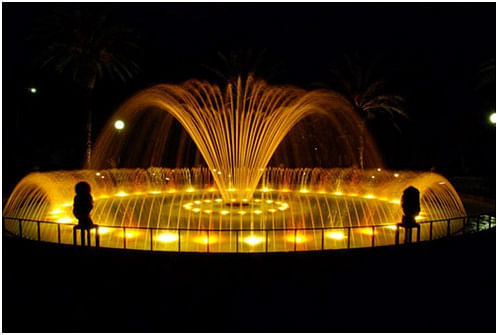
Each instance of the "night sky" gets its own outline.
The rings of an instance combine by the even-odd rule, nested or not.
[[[21,177],[34,170],[74,169],[81,168],[84,156],[84,117],[79,109],[79,93],[73,83],[46,70],[41,70],[34,60],[39,51],[28,38],[38,19],[53,10],[71,6],[94,7],[109,14],[113,21],[124,23],[135,30],[141,50],[138,59],[143,72],[125,84],[104,80],[97,83],[93,101],[95,135],[120,104],[138,90],[160,82],[178,83],[191,78],[215,80],[214,75],[205,66],[221,67],[217,51],[226,54],[238,50],[265,51],[260,74],[272,83],[297,85],[304,88],[312,88],[319,84],[332,84],[329,69],[348,55],[354,54],[367,63],[376,60],[376,71],[386,82],[386,90],[405,99],[405,110],[410,116],[410,120],[400,120],[401,134],[381,120],[371,126],[387,168],[428,170],[432,167],[446,176],[465,175],[494,176],[496,156],[496,128],[487,121],[495,106],[495,77],[483,87],[478,86],[485,80],[479,71],[486,62],[492,62],[494,70],[496,43],[496,12],[494,3],[469,4],[457,3],[434,4],[430,3],[397,4],[333,3],[307,4],[292,3],[223,4],[136,4],[130,3],[70,5],[53,4],[3,3],[3,193],[8,193]],[[30,94],[28,87],[38,87],[38,95]]]

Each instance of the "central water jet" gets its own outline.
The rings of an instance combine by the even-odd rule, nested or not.
[[[161,84],[141,91],[126,102],[119,110],[115,116],[129,124],[137,123],[150,108],[156,108],[172,116],[178,120],[195,143],[210,170],[220,193],[225,203],[247,203],[244,199],[251,200],[254,192],[269,161],[284,138],[297,123],[311,114],[319,114],[328,117],[337,128],[353,130],[359,122],[349,103],[340,95],[331,91],[321,90],[307,91],[289,86],[271,86],[250,76],[245,81],[240,78],[234,84],[229,83],[223,92],[217,85],[192,79],[180,85]],[[110,123],[97,142],[93,164],[88,168],[99,169],[105,168],[108,157],[125,149],[125,143],[121,136],[116,136]],[[163,156],[164,145],[155,141],[165,141],[165,135],[157,134],[147,146],[155,148],[151,156]]]

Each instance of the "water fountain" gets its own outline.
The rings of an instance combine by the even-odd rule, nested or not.
[[[353,156],[358,146],[357,128],[359,120],[346,100],[336,93],[324,90],[307,91],[288,86],[270,86],[266,82],[250,77],[227,85],[225,90],[206,82],[191,80],[179,85],[158,85],[140,92],[123,104],[101,134],[96,144],[92,165],[83,170],[33,173],[25,177],[16,187],[4,208],[4,216],[54,222],[58,224],[38,226],[37,221],[26,221],[21,229],[25,237],[72,244],[71,230],[76,220],[71,216],[73,187],[79,181],[84,180],[91,184],[95,202],[92,218],[100,226],[99,231],[102,246],[160,250],[225,252],[246,252],[333,249],[351,247],[392,244],[401,216],[399,201],[403,190],[411,184],[421,190],[421,210],[419,220],[434,220],[466,215],[460,199],[448,180],[438,174],[407,171],[389,171],[379,167],[368,170],[353,168],[305,168],[295,169],[266,167],[283,140],[293,127],[306,117],[319,115],[329,120],[331,137],[341,136],[343,150]],[[177,119],[195,143],[208,167],[171,169],[154,167],[165,154],[165,138],[173,118]],[[437,225],[430,230],[422,229],[422,239],[435,238],[445,235],[444,225]],[[119,133],[112,128],[116,118],[135,128]],[[108,168],[115,158],[124,166],[139,163],[149,168]],[[21,233],[15,220],[5,220],[5,228],[16,234]],[[367,147],[376,166],[381,166],[374,147]]]

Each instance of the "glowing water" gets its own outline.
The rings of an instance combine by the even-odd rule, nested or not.
[[[235,87],[228,85],[224,92],[216,86],[194,80],[178,85],[159,85],[141,92],[124,104],[109,123],[97,142],[92,169],[76,171],[60,171],[30,174],[19,183],[8,200],[3,213],[5,217],[52,221],[60,225],[43,225],[38,232],[36,223],[24,222],[23,237],[36,239],[39,231],[41,240],[71,243],[71,231],[75,221],[72,211],[75,183],[84,180],[90,183],[95,202],[92,218],[100,226],[101,246],[118,247],[125,243],[132,248],[144,249],[233,252],[308,250],[371,246],[371,236],[377,237],[375,245],[392,244],[395,225],[401,218],[400,198],[404,189],[411,185],[421,191],[421,210],[419,221],[464,216],[465,211],[456,192],[444,177],[433,173],[402,171],[343,169],[301,169],[265,168],[284,138],[299,121],[315,113],[327,117],[331,124],[329,137],[342,137],[341,154],[355,155],[358,144],[358,118],[349,105],[341,96],[329,91],[306,91],[290,87],[273,87],[249,77],[244,83],[240,78]],[[209,168],[177,169],[156,168],[140,169],[103,169],[111,159],[125,160],[124,164],[152,166],[163,156],[172,115],[181,123],[198,147]],[[20,235],[17,221],[5,220],[5,229]],[[123,119],[128,126],[119,133],[112,128],[114,119]],[[444,223],[435,225],[432,237],[437,238],[446,234]],[[376,161],[378,157],[373,147],[369,147],[371,157]],[[422,239],[428,239],[428,230],[422,230]],[[139,135],[129,130],[133,127],[140,129]]]
[[[212,180],[210,171],[206,169],[183,169],[177,170],[152,168],[146,170],[103,170],[65,171],[30,174],[19,183],[8,202],[4,211],[5,216],[40,219],[62,223],[69,227],[76,222],[71,214],[73,191],[68,185],[73,185],[80,180],[86,180],[91,184],[95,200],[95,206],[92,217],[97,224],[113,227],[149,227],[165,229],[154,232],[153,243],[170,244],[176,249],[178,229],[208,229],[223,230],[210,237],[209,243],[224,246],[220,251],[234,252],[232,231],[239,230],[248,245],[259,245],[259,240],[266,241],[263,230],[271,229],[273,245],[278,249],[278,243],[319,243],[318,231],[304,231],[298,236],[289,235],[280,229],[292,229],[329,228],[326,237],[335,243],[345,243],[346,231],[339,228],[359,226],[395,224],[399,222],[402,215],[399,202],[402,192],[410,184],[421,190],[421,212],[419,221],[466,215],[460,200],[451,184],[443,177],[433,173],[397,172],[382,170],[361,171],[354,169],[267,169],[252,199],[245,199],[232,205],[225,203]],[[127,229],[128,247],[146,248],[152,239],[144,231]],[[199,246],[205,245],[205,231],[182,232],[182,239],[191,242],[186,250],[196,251]],[[120,230],[107,227],[101,233],[104,245],[119,247],[120,242],[124,237]],[[371,229],[358,228],[355,232],[356,243],[370,244]],[[392,238],[395,231],[383,227],[376,234],[384,234],[378,238],[377,245]],[[435,227],[433,237],[442,237],[446,233],[444,223]],[[52,231],[46,231],[43,238],[56,241],[56,232],[54,226]],[[24,234],[36,239],[36,228],[34,224],[30,229],[25,229]],[[316,245],[309,245],[308,249],[314,249]]]
[[[124,120],[127,125],[138,125],[144,132],[139,136],[130,137],[133,132],[116,132],[111,121],[104,130],[96,145],[94,162],[91,168],[101,169],[107,166],[110,157],[121,156],[123,151],[131,152],[134,156],[127,163],[132,166],[139,160],[147,159],[145,166],[154,166],[164,153],[167,130],[171,122],[168,116],[173,115],[182,125],[194,141],[212,173],[212,176],[225,203],[235,197],[239,203],[242,199],[250,199],[267,165],[275,151],[289,131],[300,121],[313,113],[329,118],[331,127],[327,136],[336,137],[347,132],[349,140],[342,144],[352,156],[357,147],[357,127],[359,120],[346,100],[334,92],[322,90],[307,91],[288,86],[281,87],[268,85],[263,81],[249,77],[246,81],[238,80],[236,86],[228,84],[224,92],[217,86],[204,82],[192,80],[180,85],[158,85],[140,92],[129,100],[119,109],[114,118]],[[136,141],[141,147],[132,147]],[[146,143],[140,141],[147,137]],[[143,151],[146,158],[140,156]]]

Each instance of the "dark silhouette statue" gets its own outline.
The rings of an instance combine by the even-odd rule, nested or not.
[[[405,228],[405,243],[410,243],[412,240],[412,228],[418,228],[418,234],[420,234],[420,225],[416,223],[415,217],[419,214],[420,210],[420,194],[419,190],[412,186],[410,186],[404,190],[401,200],[401,204],[403,211],[403,215],[402,219],[401,226]]]
[[[81,230],[81,244],[85,246],[85,231],[87,234],[88,245],[90,245],[90,230],[98,227],[92,221],[90,217],[90,213],[93,208],[93,199],[91,195],[91,189],[89,184],[85,182],[78,182],[75,187],[76,196],[74,198],[73,208],[73,212],[74,216],[78,219],[78,225],[75,226],[73,230],[73,239],[76,244],[76,230]],[[98,234],[96,234],[97,245],[98,243]]]

